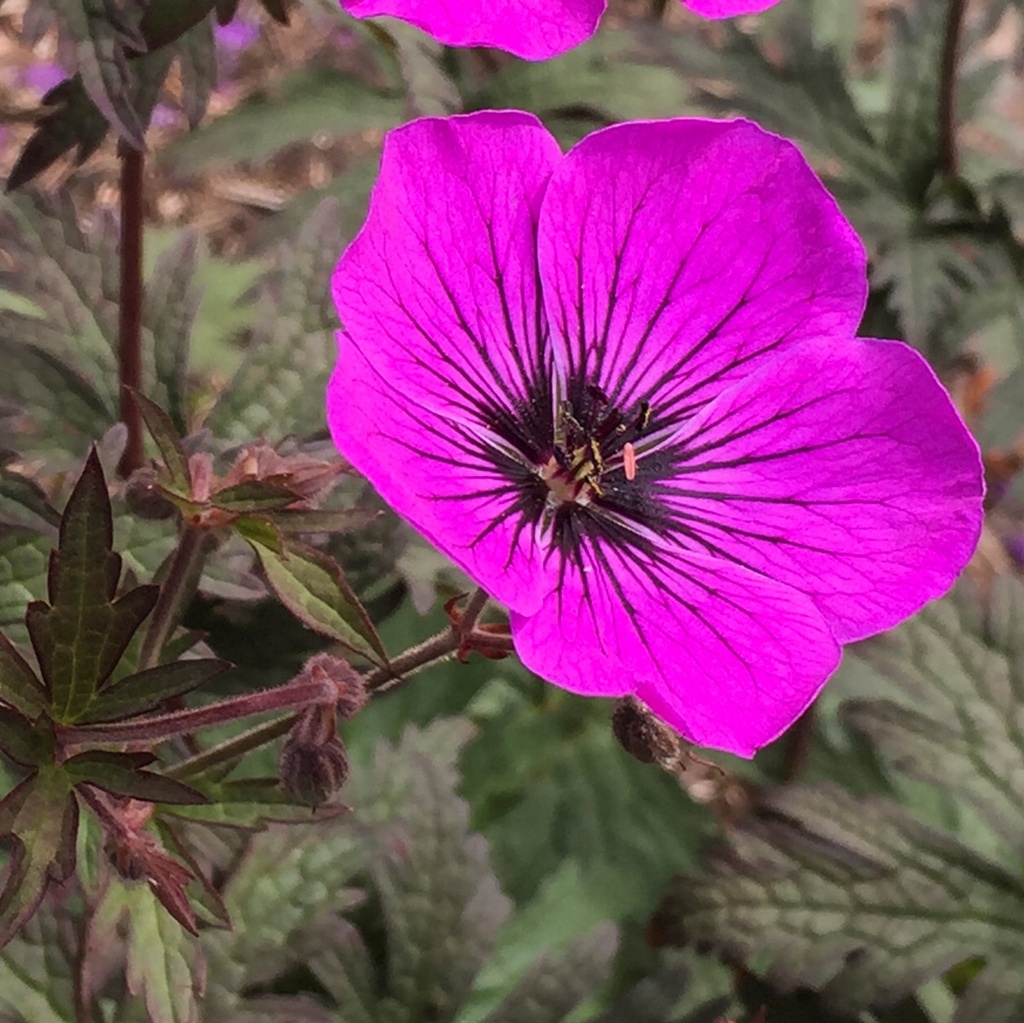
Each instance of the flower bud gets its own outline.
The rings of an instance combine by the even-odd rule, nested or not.
[[[318,677],[326,677],[336,688],[336,702],[334,710],[341,719],[350,718],[364,706],[367,698],[362,677],[345,659],[326,653],[318,653],[308,659],[296,677],[296,681],[301,680],[315,681]]]
[[[157,473],[152,467],[143,466],[132,473],[128,480],[125,494],[128,505],[137,516],[144,519],[155,520],[166,519],[174,515],[176,510],[173,504],[169,501],[156,489]]]
[[[315,808],[325,802],[342,787],[348,776],[349,768],[347,753],[343,744],[336,734],[334,706],[312,706],[301,712],[282,748],[279,764],[281,782],[286,791],[300,801]]]
[[[642,763],[657,763],[671,760],[678,752],[678,741],[673,732],[653,715],[640,701],[633,697],[625,697],[617,701],[612,717],[612,728],[615,738],[628,753]]]

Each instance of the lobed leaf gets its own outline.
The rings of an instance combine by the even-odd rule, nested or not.
[[[29,1023],[68,1023],[74,1018],[75,972],[78,949],[72,946],[75,929],[68,926],[63,912],[55,907],[47,906],[26,923],[17,936],[0,951],[0,1017],[6,1019],[9,1012],[17,1020]]]
[[[42,490],[29,478],[18,473],[0,469],[0,528],[7,526],[14,526],[45,534],[56,534],[56,528],[59,524],[60,516],[50,504]]]
[[[183,495],[191,494],[191,474],[187,457],[182,446],[178,430],[172,418],[163,408],[140,392],[133,391],[133,397],[138,406],[147,429],[156,444],[168,473],[168,483],[172,490]]]
[[[30,720],[34,720],[48,704],[48,694],[46,688],[29,664],[10,640],[0,631],[0,704],[6,704]]]
[[[181,804],[206,803],[206,797],[195,789],[176,780],[144,769],[155,761],[155,754],[140,752],[121,752],[93,750],[73,756],[63,764],[63,769],[74,784],[87,783],[115,794],[156,803]]]
[[[42,675],[50,691],[55,719],[69,724],[85,710],[117,664],[130,640],[153,606],[158,592],[155,586],[137,587],[114,600],[121,571],[121,557],[112,551],[113,521],[103,473],[94,450],[89,456],[64,511],[61,521],[58,550],[51,552],[48,582],[50,604],[38,600],[27,607],[26,622]]]

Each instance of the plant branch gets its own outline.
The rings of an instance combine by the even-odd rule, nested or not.
[[[392,659],[387,666],[374,668],[362,677],[367,692],[374,694],[385,692],[411,675],[452,656],[466,639],[476,634],[474,627],[488,600],[483,590],[477,590],[467,604],[466,610],[458,624],[449,627],[427,640]],[[295,722],[295,715],[285,717],[260,725],[175,765],[166,772],[169,776],[181,780],[198,775],[212,768],[228,764],[286,734]],[[489,633],[480,633],[492,647],[499,644],[501,638]]]
[[[955,135],[956,121],[956,73],[967,4],[967,0],[949,0],[947,18],[940,70],[938,121],[938,132],[939,167],[944,177],[955,177],[958,172],[958,164]]]
[[[158,664],[163,649],[183,615],[184,611],[197,589],[208,549],[209,532],[183,522],[177,545],[166,562],[167,570],[140,646],[138,670],[145,670]]]
[[[123,143],[120,147],[120,277],[118,363],[120,403],[120,417],[127,427],[127,442],[118,468],[123,478],[143,465],[143,424],[140,410],[131,393],[132,389],[142,391],[143,237],[144,209],[143,205],[144,153]]]
[[[201,707],[181,710],[124,721],[92,725],[72,726],[60,729],[59,736],[63,746],[120,743],[151,743],[190,733],[197,729],[257,714],[323,703],[333,703],[337,696],[336,687],[327,678],[293,682],[277,688],[243,695]]]

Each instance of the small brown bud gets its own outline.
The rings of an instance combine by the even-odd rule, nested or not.
[[[319,653],[308,659],[296,677],[296,681],[301,680],[315,681],[318,677],[328,679],[334,685],[336,692],[336,704],[334,708],[341,719],[350,718],[364,706],[367,698],[363,681],[361,676],[345,659],[326,653]]]
[[[333,706],[314,706],[302,711],[283,745],[279,763],[281,782],[286,791],[302,802],[314,807],[321,805],[342,787],[348,776],[349,768],[347,753],[343,744],[335,733],[335,712]]]
[[[628,753],[642,763],[660,763],[671,759],[678,753],[678,740],[672,731],[655,717],[640,701],[633,697],[625,697],[617,701],[612,717],[612,728],[615,738]]]
[[[174,515],[176,510],[173,504],[169,501],[156,489],[157,473],[152,467],[143,466],[132,473],[127,482],[125,497],[131,510],[140,518],[152,520],[166,519]]]

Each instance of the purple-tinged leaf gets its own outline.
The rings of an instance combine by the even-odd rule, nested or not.
[[[45,718],[36,725],[17,711],[0,707],[0,750],[13,761],[24,766],[41,766],[53,762],[54,744],[52,727]]]
[[[283,533],[296,534],[328,533],[332,534],[353,532],[364,528],[374,522],[382,513],[376,509],[349,508],[343,509],[279,510],[272,515],[273,524]]]
[[[230,662],[216,659],[194,659],[173,661],[123,678],[103,689],[77,721],[82,724],[110,721],[131,717],[153,709],[166,700],[186,694],[226,671],[232,666]]]
[[[216,507],[233,512],[246,513],[279,509],[294,503],[299,499],[298,495],[285,485],[263,480],[254,479],[236,484],[219,491],[212,496],[212,501]]]
[[[257,830],[272,822],[290,823],[323,821],[347,812],[347,807],[338,806],[322,808],[315,813],[305,804],[299,804],[283,790],[277,778],[247,778],[216,782],[193,779],[209,798],[209,802],[201,806],[179,806],[163,809],[162,817],[172,816],[187,820],[246,830]]]
[[[144,149],[144,125],[131,101],[131,83],[126,50],[129,46],[139,52],[146,47],[131,19],[135,9],[107,0],[57,0],[51,6],[74,45],[81,79],[85,92],[115,131],[135,149]]]
[[[189,786],[170,778],[143,769],[156,759],[151,753],[121,753],[110,751],[93,750],[71,758],[62,766],[74,784],[87,783],[114,794],[155,803],[182,804],[203,804],[208,798]]]
[[[7,943],[37,908],[51,882],[62,883],[73,873],[78,819],[78,806],[71,792],[70,780],[59,767],[46,767],[24,780],[0,802],[0,835],[13,837],[13,847],[0,900],[0,948]]]
[[[345,578],[339,565],[326,553],[286,537],[280,553],[256,541],[250,541],[260,560],[269,584],[282,603],[306,626],[332,638],[374,661],[387,661],[387,656],[380,638],[369,617]]]
[[[87,708],[120,659],[126,647],[157,599],[158,587],[140,586],[114,600],[121,572],[121,557],[112,551],[112,516],[103,473],[94,450],[90,455],[62,516],[58,550],[51,552],[48,579],[50,604],[38,600],[29,605],[25,619],[43,678],[49,687],[55,719],[68,724]]]
[[[181,496],[188,496],[191,492],[191,476],[188,460],[181,443],[178,432],[170,415],[155,402],[140,392],[133,390],[133,396],[138,406],[148,431],[156,444],[168,473],[168,485]]]
[[[38,678],[35,672],[8,637],[0,631],[0,705],[6,704],[30,719],[37,717],[48,703],[48,694],[45,686]]]

